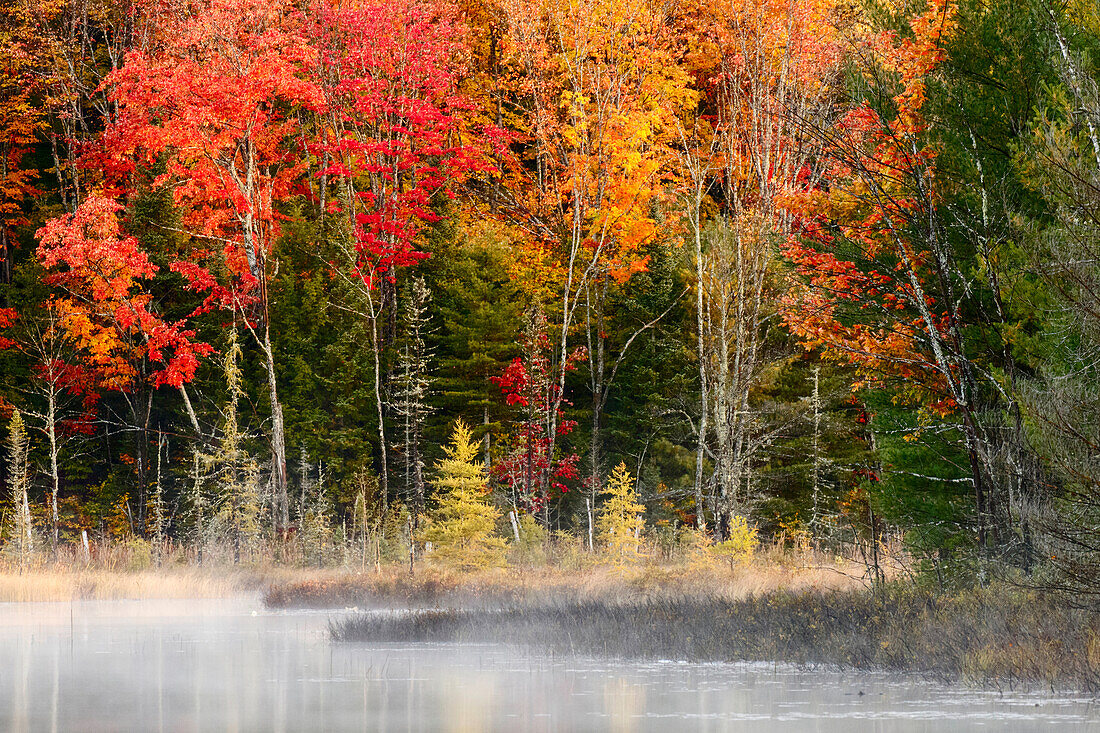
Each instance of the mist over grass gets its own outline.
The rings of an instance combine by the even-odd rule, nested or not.
[[[743,598],[684,596],[651,597],[632,601],[560,598],[533,604],[515,604],[496,607],[415,610],[407,613],[368,613],[331,623],[332,638],[345,642],[495,642],[526,645],[548,652],[630,659],[668,659],[701,662],[769,661],[815,666],[824,665],[868,670],[916,673],[942,681],[999,686],[1036,686],[1092,692],[1100,691],[1100,620],[1091,612],[1070,607],[1057,598],[1007,587],[976,589],[949,596],[936,596],[896,585],[875,594],[858,590],[815,592],[781,590]]]

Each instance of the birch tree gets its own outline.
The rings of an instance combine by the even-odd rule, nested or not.
[[[700,400],[695,487],[698,521],[703,523],[704,457],[710,458],[714,470],[708,481],[713,494],[713,509],[722,533],[732,517],[749,510],[752,463],[768,445],[770,432],[750,399],[769,363],[762,347],[768,330],[776,321],[778,243],[790,232],[791,215],[779,204],[793,188],[811,184],[817,174],[811,165],[823,146],[804,130],[804,121],[830,119],[834,87],[839,75],[839,53],[833,4],[827,1],[796,3],[786,0],[744,0],[708,9],[701,39],[716,49],[707,69],[715,82],[708,102],[718,110],[711,123],[699,118],[689,129],[681,125],[681,162],[687,183],[686,212],[693,244],[696,281],[696,327],[700,369]],[[713,223],[704,223],[706,212],[713,212]]]

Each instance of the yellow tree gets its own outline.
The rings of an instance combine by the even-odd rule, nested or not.
[[[38,81],[34,78],[32,65],[25,48],[31,44],[24,8],[16,6],[0,11],[0,283],[10,285],[14,260],[12,249],[14,244],[16,227],[28,224],[23,210],[25,202],[36,193],[33,183],[38,173],[24,162],[44,124],[42,113],[32,98],[41,91]]]
[[[434,486],[437,492],[436,506],[430,513],[421,539],[432,544],[431,555],[466,570],[505,566],[505,541],[494,531],[501,512],[489,503],[487,481],[479,458],[479,445],[472,440],[470,428],[460,419],[454,426],[451,443],[445,450],[446,457],[437,462]]]
[[[571,334],[582,322],[585,327],[592,399],[591,487],[599,486],[600,418],[619,358],[609,352],[607,300],[609,292],[646,267],[645,249],[663,235],[658,213],[673,171],[677,115],[695,102],[689,79],[676,61],[664,6],[645,0],[503,0],[501,7],[507,25],[506,52],[513,79],[511,114],[500,119],[513,132],[524,151],[506,172],[505,186],[492,188],[493,210],[509,218],[522,233],[517,244],[517,279],[531,286],[531,299],[541,299],[555,324],[554,365],[556,397],[549,414],[556,415],[564,397]],[[559,432],[553,423],[545,431],[553,441]],[[629,341],[617,347],[621,357]]]
[[[634,562],[642,556],[640,535],[643,528],[645,507],[638,502],[635,490],[635,482],[626,467],[625,463],[620,463],[614,470],[609,479],[607,494],[602,506],[596,523],[600,544],[606,547],[615,564],[620,566]]]

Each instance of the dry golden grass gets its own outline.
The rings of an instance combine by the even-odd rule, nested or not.
[[[274,552],[263,553],[260,560],[235,564],[223,554],[208,553],[205,562],[199,563],[194,550],[171,544],[164,546],[159,554],[159,563],[151,543],[140,540],[93,545],[91,554],[86,556],[79,547],[64,547],[53,560],[43,551],[21,567],[10,557],[0,556],[0,602],[36,602],[85,600],[216,598],[235,598],[258,594],[273,584],[285,584],[308,579],[326,579],[347,573],[336,569],[309,569],[273,562]]]
[[[651,562],[624,568],[598,562],[565,565],[549,563],[462,573],[442,565],[420,563],[411,575],[407,566],[392,565],[365,572],[331,572],[272,581],[264,597],[270,605],[279,607],[404,606],[441,605],[490,605],[502,603],[551,601],[564,598],[574,601],[596,600],[613,603],[665,596],[716,598],[734,600],[779,590],[845,590],[865,587],[863,567],[842,562],[821,562],[811,556],[767,554],[732,568],[722,562],[708,565]]]
[[[0,572],[0,602],[32,602],[83,599],[208,598],[240,594],[242,590],[234,578],[207,572],[189,571],[160,572],[156,571],[124,572],[105,570],[70,570],[61,568]]]
[[[233,598],[259,594],[271,585],[299,582],[309,579],[324,579],[343,574],[336,571],[286,567],[182,566],[166,566],[133,571],[109,568],[85,567],[57,563],[29,568],[0,567],[0,602],[38,602],[84,600]]]
[[[132,543],[100,548],[88,562],[73,553],[53,561],[41,558],[25,568],[0,564],[0,602],[132,599],[227,598],[263,593],[271,605],[328,607],[377,605],[474,604],[557,599],[624,601],[668,595],[737,599],[778,590],[842,590],[864,586],[862,565],[800,552],[765,549],[747,562],[732,566],[722,562],[660,561],[652,556],[635,566],[616,567],[580,549],[505,568],[463,573],[443,565],[420,561],[410,576],[408,565],[396,564],[361,570],[346,567],[306,568],[266,561],[239,565],[209,560],[200,567],[191,553],[178,550],[163,553],[161,566],[156,566],[147,546]]]

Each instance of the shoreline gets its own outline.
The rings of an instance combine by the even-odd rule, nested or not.
[[[834,589],[860,586],[859,578],[830,567],[811,567],[772,563],[754,563],[731,570],[722,568],[697,569],[672,565],[641,566],[621,571],[601,564],[573,570],[549,566],[519,567],[470,573],[431,565],[418,566],[410,576],[406,565],[389,565],[365,571],[338,567],[318,568],[281,565],[182,564],[172,563],[140,569],[126,569],[56,563],[23,569],[0,568],[0,603],[44,602],[78,600],[193,598],[217,598],[259,593],[270,608],[418,607],[436,605],[480,605],[561,597],[635,598],[661,594],[698,592],[738,597],[779,589]]]
[[[390,566],[376,572],[338,574],[272,583],[264,592],[264,604],[272,608],[437,608],[441,607],[484,608],[508,604],[550,602],[561,599],[592,599],[625,601],[672,595],[715,596],[735,599],[782,589],[795,591],[855,589],[863,586],[860,577],[825,565],[754,562],[732,568],[671,565],[639,566],[625,569],[604,565],[593,565],[581,568],[562,568],[549,565],[474,572],[457,572],[438,566],[421,566],[411,576],[406,567]]]
[[[548,652],[628,660],[665,660],[698,663],[767,663],[916,675],[941,682],[987,688],[1040,688],[1094,695],[1100,693],[1100,615],[1069,605],[1064,598],[1004,584],[937,594],[894,581],[874,595],[855,579],[825,570],[763,564],[704,572],[683,567],[641,567],[626,571],[603,566],[572,570],[544,566],[465,574],[425,565],[410,577],[405,567],[392,566],[364,573],[301,567],[169,566],[132,571],[54,566],[22,572],[0,571],[0,603],[7,605],[105,600],[247,600],[274,611],[398,610],[406,613],[361,613],[332,619],[329,632],[334,641],[495,643],[518,644]]]
[[[297,582],[318,572],[282,567],[184,566],[170,565],[139,570],[120,570],[91,567],[83,568],[59,564],[20,571],[7,568],[0,571],[0,602],[9,604],[104,600],[233,599],[253,596],[262,599],[263,594],[271,585]]]
[[[329,631],[336,642],[510,643],[550,652],[629,660],[671,660],[698,663],[782,663],[810,669],[820,667],[915,675],[945,683],[988,688],[1037,688],[1094,695],[1100,692],[1100,624],[1094,614],[1070,607],[1058,598],[1001,586],[938,596],[895,585],[876,596],[866,591],[780,590],[739,599],[666,595],[629,600],[559,598],[555,600],[490,607],[421,609],[402,614],[362,614],[331,622]]]

